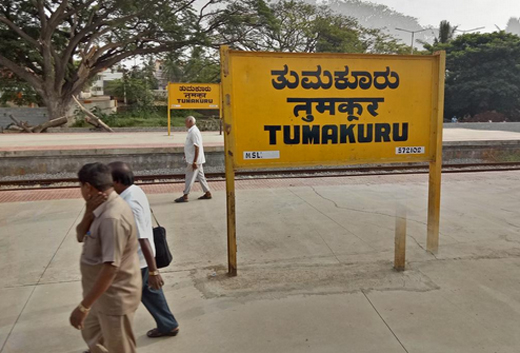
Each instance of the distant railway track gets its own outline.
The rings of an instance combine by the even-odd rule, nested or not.
[[[244,179],[268,179],[291,178],[343,177],[353,176],[376,175],[415,174],[423,174],[428,173],[428,165],[404,165],[402,166],[381,166],[359,167],[349,167],[325,169],[300,169],[268,171],[257,171],[237,172],[236,175],[237,180]],[[9,180],[0,181],[0,191],[19,189],[60,189],[73,187],[79,181],[75,178],[62,178],[60,179]],[[482,163],[460,164],[451,164],[443,166],[443,173],[485,172],[502,171],[509,171],[520,170],[520,162],[504,162],[502,163]],[[136,176],[136,183],[141,184],[155,184],[182,183],[184,180],[184,174],[171,174],[169,175],[158,175]],[[207,173],[206,176],[209,180],[220,180],[225,178],[225,173]]]

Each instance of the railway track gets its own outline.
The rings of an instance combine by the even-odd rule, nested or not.
[[[393,166],[348,167],[324,169],[300,169],[268,171],[256,171],[236,172],[236,179],[267,179],[290,178],[305,178],[349,176],[378,175],[407,174],[423,174],[428,173],[428,165],[408,165],[398,166],[392,165]],[[59,189],[75,187],[78,181],[76,178],[62,178],[60,179],[9,180],[0,181],[0,191],[16,189]],[[483,163],[461,164],[451,164],[443,166],[443,173],[485,172],[502,171],[509,171],[520,170],[520,162],[504,162],[502,163]],[[136,176],[136,184],[153,184],[180,183],[184,182],[184,174],[171,174],[169,175],[156,175]],[[207,180],[223,180],[225,177],[225,173],[206,173]]]

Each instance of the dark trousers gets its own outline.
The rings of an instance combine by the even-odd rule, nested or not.
[[[169,308],[162,289],[157,290],[153,289],[148,286],[149,271],[148,268],[141,269],[143,286],[142,297],[142,302],[154,319],[156,321],[159,332],[166,333],[178,327],[178,323]]]

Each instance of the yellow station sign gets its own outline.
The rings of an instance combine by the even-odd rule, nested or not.
[[[227,50],[223,63],[224,101],[230,99],[230,110],[224,121],[232,129],[232,137],[229,141],[234,157],[234,169],[274,167],[400,162],[432,161],[437,147],[439,122],[438,105],[442,103],[440,80],[444,57],[440,55],[424,56],[325,54],[259,53]]]
[[[168,100],[170,109],[219,109],[220,105],[220,84],[192,83],[168,83]]]

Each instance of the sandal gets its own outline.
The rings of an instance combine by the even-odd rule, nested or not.
[[[174,329],[173,330],[166,333],[162,333],[156,328],[153,329],[147,332],[147,336],[150,338],[168,337],[172,337],[177,335],[179,332],[180,331],[178,327]]]
[[[207,200],[212,199],[212,195],[210,194],[205,194],[197,199],[202,200]]]
[[[186,198],[183,197],[185,196],[182,196],[174,200],[177,203],[188,202],[188,199]]]

